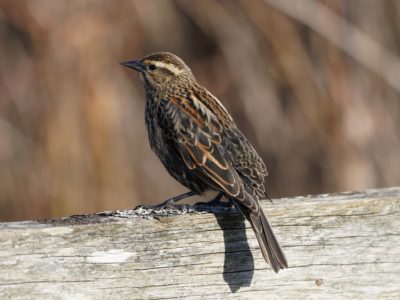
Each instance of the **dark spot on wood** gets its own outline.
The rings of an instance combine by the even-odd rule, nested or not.
[[[324,281],[321,277],[321,279],[317,279],[316,278],[315,283],[318,287],[321,286],[324,282]]]

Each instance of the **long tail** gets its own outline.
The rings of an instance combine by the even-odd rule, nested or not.
[[[288,268],[288,264],[285,256],[278,242],[266,217],[258,203],[258,201],[254,199],[251,199],[251,202],[256,201],[256,205],[251,207],[244,205],[249,203],[249,199],[245,199],[248,201],[241,201],[237,199],[232,199],[235,203],[236,206],[251,224],[254,231],[262,252],[263,256],[265,260],[277,274],[280,269]],[[251,196],[247,194],[246,196]]]

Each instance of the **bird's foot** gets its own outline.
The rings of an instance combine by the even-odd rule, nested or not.
[[[175,198],[171,198],[167,200],[162,203],[159,204],[152,207],[155,209],[172,208],[176,206],[177,205],[177,201],[175,200],[173,199]]]
[[[135,208],[135,210],[139,208],[147,210],[157,211],[165,209],[172,209],[177,207],[177,203],[171,198],[159,204],[155,205],[140,205]]]
[[[195,195],[195,193],[191,191],[188,192],[174,197],[173,197],[159,204],[153,206],[149,205],[140,205],[137,207],[136,208],[140,207],[146,209],[160,210],[161,209],[175,208],[177,206],[177,202],[184,199]]]

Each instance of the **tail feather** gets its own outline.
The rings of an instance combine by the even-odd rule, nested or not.
[[[288,264],[285,256],[282,249],[279,244],[266,217],[261,208],[257,204],[258,210],[252,210],[235,200],[238,208],[246,218],[251,224],[254,231],[262,252],[263,256],[266,261],[277,274],[280,269],[288,268]]]
[[[250,215],[250,221],[260,246],[264,259],[269,263],[273,270],[277,273],[281,269],[288,268],[288,264],[285,256],[282,249],[279,244],[273,232],[271,227],[264,214],[260,208],[260,212],[259,216],[254,217]],[[258,231],[255,227],[260,227],[255,224],[261,222],[262,231]]]

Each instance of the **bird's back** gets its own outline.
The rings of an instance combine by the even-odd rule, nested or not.
[[[198,85],[194,89],[198,95],[197,98],[200,98],[207,107],[217,118],[220,122],[223,128],[221,134],[222,139],[221,148],[222,155],[232,166],[238,173],[243,182],[244,186],[249,194],[259,199],[265,198],[265,185],[264,187],[265,178],[268,174],[265,164],[262,159],[248,140],[238,128],[233,119],[218,99],[214,96],[205,88]]]

